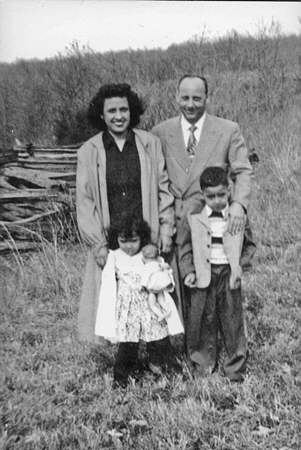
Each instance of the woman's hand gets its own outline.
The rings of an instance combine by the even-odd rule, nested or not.
[[[167,254],[171,252],[172,248],[173,242],[171,237],[166,235],[162,235],[159,240],[159,245],[160,253]]]
[[[195,287],[196,275],[194,272],[190,272],[184,279],[184,284],[189,287],[191,288]]]
[[[105,265],[107,260],[108,254],[108,248],[102,244],[97,244],[92,248],[92,252],[98,266],[99,266],[102,270]]]

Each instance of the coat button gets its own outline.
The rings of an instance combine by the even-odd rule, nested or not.
[[[205,260],[208,262],[206,263],[210,263],[210,260],[209,259]]]
[[[207,244],[207,248],[210,248],[210,244]]]

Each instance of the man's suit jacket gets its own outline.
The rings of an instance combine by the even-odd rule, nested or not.
[[[181,221],[181,228],[177,238],[177,242],[179,250],[179,263],[181,275],[183,279],[191,272],[196,272],[196,287],[201,288],[205,288],[209,286],[211,279],[211,266],[210,259],[212,234],[206,210],[204,207],[201,212],[190,214]],[[245,229],[238,233],[232,236],[227,230],[224,234],[223,239],[224,250],[231,268],[235,268],[240,264],[243,269],[249,266],[256,249],[256,247],[252,239],[252,234],[247,220]]]
[[[180,116],[164,121],[153,128],[152,132],[160,138],[165,159],[170,183],[170,190],[175,197],[175,208],[177,220],[177,230],[179,230],[180,220],[189,213],[198,210],[201,203],[201,194],[199,180],[201,174],[207,166],[220,166],[228,170],[232,178],[235,178],[234,189],[232,197],[233,201],[237,201],[247,210],[250,191],[252,168],[248,159],[248,151],[240,131],[238,124],[206,113],[205,120],[195,156],[192,163],[185,148]]]

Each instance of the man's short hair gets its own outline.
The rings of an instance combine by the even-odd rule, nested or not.
[[[136,127],[140,121],[140,117],[144,111],[144,105],[142,99],[132,90],[130,85],[126,83],[119,83],[106,84],[101,86],[96,94],[90,102],[88,110],[88,119],[93,127],[101,131],[106,130],[107,126],[105,122],[101,117],[103,113],[105,100],[111,98],[118,97],[123,98],[127,98],[130,112],[130,127]]]
[[[197,78],[203,81],[205,89],[205,93],[207,96],[208,92],[208,82],[206,78],[202,76],[193,74],[185,74],[180,78],[178,82],[177,89],[179,90],[180,85],[183,80],[187,78]]]
[[[229,181],[227,173],[222,167],[214,166],[210,166],[205,169],[202,173],[200,177],[200,184],[201,190],[203,190],[209,187],[215,187],[221,185],[227,187],[229,186]]]

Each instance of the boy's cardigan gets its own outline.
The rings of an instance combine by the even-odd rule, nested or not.
[[[210,261],[211,243],[211,236],[212,234],[206,208],[203,208],[200,213],[196,213],[188,214],[187,218],[183,219],[177,239],[177,243],[179,247],[179,265],[182,278],[192,272],[196,272],[196,287],[201,288],[205,288],[209,286],[211,279],[211,265]],[[253,257],[256,247],[252,239],[252,234],[247,220],[245,228],[242,232],[232,235],[226,231],[223,237],[223,245],[231,270],[241,264],[243,269],[250,265],[251,258]]]

